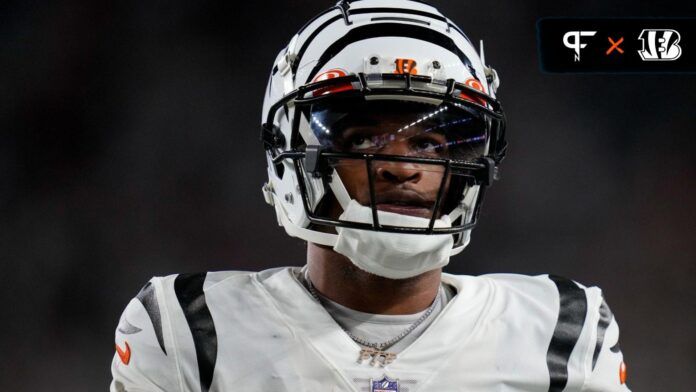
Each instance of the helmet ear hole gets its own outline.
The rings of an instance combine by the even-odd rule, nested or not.
[[[285,168],[283,162],[281,161],[279,162],[274,164],[275,172],[276,176],[280,179],[282,180],[285,172]]]
[[[467,187],[472,185],[472,181],[469,177],[456,176],[452,176],[446,198],[443,200],[443,204],[441,210],[441,215],[447,214],[454,210],[462,202],[464,195],[464,191]]]
[[[325,188],[327,192],[315,208],[315,215],[322,217],[328,217],[334,219],[338,219],[343,210],[335,196],[326,183]],[[312,230],[320,231],[325,233],[338,234],[334,226],[328,226],[311,223],[308,228]]]
[[[461,245],[461,241],[462,243],[464,236],[464,232],[460,232],[453,235],[454,237],[454,245],[455,247]],[[460,216],[452,222],[452,226],[457,226],[462,224],[463,216]]]

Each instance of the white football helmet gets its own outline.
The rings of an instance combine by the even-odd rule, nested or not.
[[[291,235],[320,245],[335,246],[337,237],[332,227],[345,227],[395,233],[453,235],[450,255],[458,253],[468,244],[470,231],[475,225],[485,188],[497,177],[498,165],[505,155],[504,114],[495,96],[500,82],[495,70],[485,64],[482,44],[479,54],[461,30],[435,8],[420,1],[402,0],[342,1],[309,21],[277,56],[269,79],[263,107],[261,136],[267,153],[269,181],[262,187],[266,201],[275,207],[279,223]],[[398,166],[423,173],[437,173],[439,187],[427,200],[419,194],[408,200],[419,205],[393,209],[398,212],[418,208],[430,211],[423,224],[400,226],[379,223],[380,203],[401,204],[378,183],[379,169]],[[361,204],[372,209],[372,219],[359,221],[341,219],[335,205],[344,211],[355,198],[340,169],[351,165],[363,167],[367,197]],[[408,143],[414,150],[389,149],[395,143]],[[388,125],[373,123],[381,116],[391,119]],[[452,224],[435,224],[444,217]],[[349,139],[347,134],[362,133]]]

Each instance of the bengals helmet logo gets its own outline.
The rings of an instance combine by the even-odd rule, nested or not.
[[[343,69],[335,68],[336,69],[331,69],[324,72],[316,76],[312,81],[312,82],[316,82],[324,80],[336,78],[345,76],[348,74]]]
[[[318,96],[333,93],[354,89],[349,81],[344,83],[339,83],[335,85],[328,86],[320,88],[312,92],[312,96]],[[339,68],[335,68],[326,71],[316,76],[312,81],[312,83],[318,82],[331,79],[347,76],[347,72],[344,70]]]
[[[406,74],[417,75],[418,71],[416,67],[417,64],[415,60],[409,59],[397,58],[395,61],[396,68],[394,72],[396,74]]]
[[[460,92],[460,98],[486,107],[486,102],[483,98],[476,96],[472,94],[468,94],[465,92]],[[474,78],[468,78],[464,83],[466,86],[481,92],[485,93],[484,88],[480,81]]]

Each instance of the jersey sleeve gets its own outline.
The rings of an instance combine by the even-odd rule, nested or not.
[[[146,284],[137,296],[131,300],[122,314],[115,333],[115,353],[112,362],[111,368],[113,379],[110,386],[110,392],[146,392],[164,391],[171,392],[180,391],[178,371],[174,357],[175,353],[173,347],[165,345],[165,331],[168,327],[162,324],[167,318],[157,292],[158,278],[154,278]]]
[[[626,366],[619,345],[619,327],[617,322],[606,302],[602,301],[601,305],[598,310],[599,313],[598,322],[596,326],[596,336],[592,359],[591,372],[582,389],[583,392],[631,392],[626,384]]]

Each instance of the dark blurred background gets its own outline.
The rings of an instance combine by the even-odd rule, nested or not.
[[[0,326],[0,389],[30,391],[101,391],[108,387],[115,329],[121,310],[151,276],[203,270],[252,269],[304,264],[304,244],[287,236],[276,224],[273,209],[264,204],[260,188],[265,178],[265,159],[258,137],[262,97],[273,58],[308,18],[331,5],[333,1],[239,2],[226,1],[106,2],[80,1],[41,2],[4,0],[0,5],[0,288],[3,305]],[[694,4],[665,1],[651,5],[622,1],[561,2],[547,1],[432,1],[475,40],[485,39],[487,61],[499,71],[502,83],[499,94],[508,114],[510,150],[499,182],[491,189],[471,245],[446,268],[451,272],[473,274],[504,272],[535,274],[550,272],[602,287],[621,326],[621,346],[627,360],[630,385],[634,391],[694,391],[693,378],[696,373],[696,237],[696,194],[695,75],[552,75],[539,72],[535,38],[535,21],[542,16],[696,16]]]

